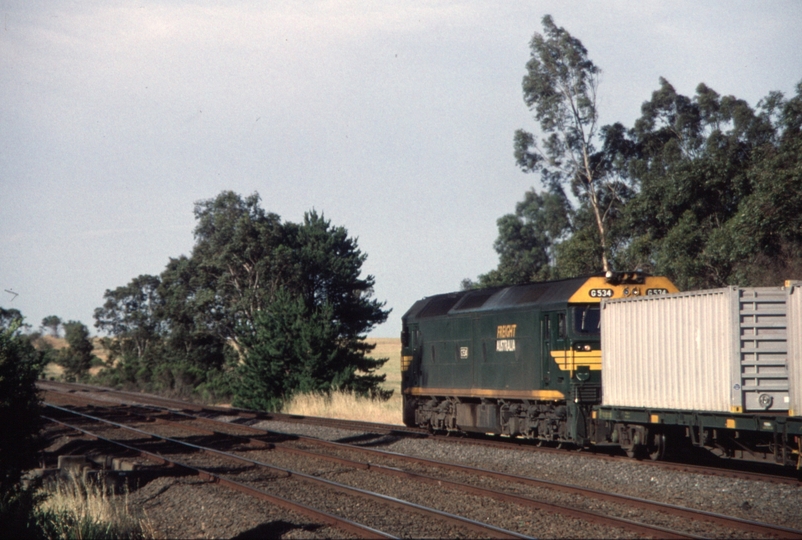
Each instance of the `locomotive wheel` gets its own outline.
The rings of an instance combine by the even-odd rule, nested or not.
[[[633,459],[640,460],[644,459],[649,452],[649,448],[643,444],[636,443],[629,448],[624,448],[625,452],[628,457]]]
[[[653,461],[656,461],[664,459],[666,451],[666,439],[664,434],[655,434],[652,438],[647,450],[649,458]]]

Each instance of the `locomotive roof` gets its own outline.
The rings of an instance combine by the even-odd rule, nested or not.
[[[474,289],[430,296],[416,302],[403,316],[403,320],[434,317],[452,314],[509,309],[517,307],[565,303],[593,276],[585,276],[561,280],[482,289]]]

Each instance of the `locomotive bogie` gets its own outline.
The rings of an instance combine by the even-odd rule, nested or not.
[[[411,424],[437,431],[493,434],[555,442],[575,442],[575,437],[570,434],[568,422],[568,408],[564,402],[511,402],[503,400],[482,400],[447,398],[440,399],[434,398],[426,399],[406,398],[413,400],[409,407]]]

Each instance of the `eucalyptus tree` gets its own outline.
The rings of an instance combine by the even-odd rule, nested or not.
[[[63,321],[57,316],[55,315],[51,315],[43,318],[41,322],[41,329],[49,329],[53,337],[59,337],[59,330]]]
[[[796,97],[786,100],[780,93],[772,92],[754,108],[735,96],[723,96],[701,83],[692,97],[680,95],[668,81],[660,79],[660,87],[642,107],[642,114],[628,134],[635,149],[626,166],[638,192],[626,208],[626,220],[631,232],[628,255],[633,264],[650,267],[673,278],[680,288],[718,287],[729,284],[762,285],[780,281],[784,272],[794,273],[794,264],[802,266],[802,219],[802,195],[799,188],[802,184],[799,122],[802,117],[799,86]]]
[[[65,331],[65,337],[69,347],[61,350],[59,354],[59,361],[65,368],[65,375],[70,382],[84,377],[87,375],[93,359],[93,345],[90,339],[89,330],[84,324],[79,321],[70,320],[63,324]]]
[[[158,276],[148,275],[140,275],[127,284],[104,292],[104,305],[94,310],[95,328],[118,338],[116,345],[121,354],[133,354],[140,360],[155,347],[164,333],[164,324],[161,311],[164,302],[159,292],[161,281]]]
[[[497,268],[480,276],[477,284],[469,283],[468,286],[488,287],[544,280],[558,277],[555,267],[557,244],[571,232],[572,209],[562,190],[538,192],[532,189],[525,193],[523,200],[517,203],[515,213],[505,215],[497,220],[499,233],[493,247],[499,255],[499,263]]]
[[[607,132],[598,125],[597,94],[602,70],[589,59],[587,51],[580,41],[563,28],[556,25],[549,14],[542,19],[544,34],[535,33],[530,43],[531,53],[523,83],[524,100],[539,124],[543,137],[539,144],[533,134],[522,129],[515,132],[514,143],[516,163],[525,171],[541,173],[543,183],[553,190],[562,185],[568,185],[581,204],[590,208],[598,234],[601,268],[606,271],[610,269],[609,222],[615,207],[625,201],[629,193],[625,182],[615,173],[608,150],[618,150],[598,145]]]
[[[184,301],[188,302],[187,309],[194,314],[196,322],[222,338],[240,345],[237,328],[252,324],[256,313],[265,307],[267,301],[285,284],[287,276],[292,274],[295,262],[290,247],[286,245],[286,230],[277,214],[267,212],[261,208],[259,195],[255,193],[244,198],[231,191],[224,191],[214,198],[196,202],[194,211],[197,225],[194,231],[195,245],[186,265]]]

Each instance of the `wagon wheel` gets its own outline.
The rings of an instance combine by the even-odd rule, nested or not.
[[[658,433],[653,436],[647,450],[649,458],[653,461],[656,461],[664,459],[666,451],[666,439],[664,434]]]

